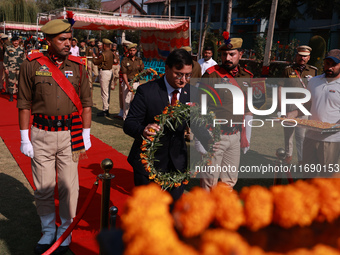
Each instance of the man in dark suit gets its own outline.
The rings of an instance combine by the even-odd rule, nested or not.
[[[192,71],[193,63],[190,55],[185,49],[177,49],[170,53],[166,61],[165,72],[165,76],[160,79],[146,83],[138,87],[135,97],[131,104],[130,109],[124,124],[124,132],[129,135],[135,138],[132,148],[128,157],[128,161],[132,166],[134,170],[134,181],[136,186],[148,184],[150,181],[147,173],[140,159],[142,136],[146,138],[151,135],[156,135],[148,130],[151,128],[159,132],[160,127],[154,121],[155,116],[161,114],[165,107],[170,104],[174,95],[183,104],[190,102],[190,86],[189,82]],[[163,145],[157,151],[155,155],[157,160],[154,167],[160,171],[167,172],[179,170],[180,171],[185,171],[187,167],[187,147],[184,138],[184,131],[186,127],[186,123],[182,124],[174,131],[170,130],[166,130],[164,135],[159,142]],[[181,196],[184,190],[183,184],[179,187],[174,187],[169,191],[175,201]]]

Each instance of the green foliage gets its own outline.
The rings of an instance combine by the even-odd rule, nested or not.
[[[263,61],[264,57],[265,49],[266,40],[265,36],[256,36],[255,41],[254,47],[255,53],[255,57],[257,61]]]
[[[309,62],[309,64],[314,66],[318,68],[318,74],[321,74],[323,71],[323,60],[325,56],[326,50],[326,43],[323,37],[316,35],[311,38],[309,42],[309,45],[312,49],[311,56]]]
[[[36,23],[36,19],[38,11],[38,7],[37,6],[33,0],[16,0],[12,1],[8,0],[2,0],[0,3],[0,22],[6,21],[31,23]]]
[[[288,30],[289,26],[291,20],[303,19],[303,13],[300,12],[300,8],[297,8],[302,5],[305,0],[297,0],[299,1],[291,0],[279,0],[278,3],[276,17],[276,21],[279,27],[279,30]],[[237,12],[240,17],[252,17],[269,19],[272,1],[264,0],[256,0],[258,1],[250,0],[238,0],[236,5],[233,11]]]

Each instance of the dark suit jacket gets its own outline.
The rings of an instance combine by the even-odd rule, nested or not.
[[[169,103],[168,95],[165,83],[163,78],[144,84],[138,87],[136,94],[130,105],[130,109],[127,117],[124,123],[124,132],[136,139],[135,140],[128,157],[128,162],[133,166],[134,171],[144,175],[148,175],[140,161],[140,155],[141,151],[140,147],[143,141],[141,137],[145,126],[151,123],[155,123],[154,117],[160,114]],[[162,146],[158,148],[155,156],[158,161],[155,164],[156,169],[167,172],[177,169],[177,170],[184,171],[187,167],[187,147],[184,138],[184,131],[187,123],[183,123],[174,131],[165,128],[165,135],[160,140]],[[180,97],[179,101],[184,104],[190,101],[190,86],[188,83],[181,91]]]

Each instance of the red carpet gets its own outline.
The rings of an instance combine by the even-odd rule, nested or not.
[[[100,164],[103,159],[108,158],[114,162],[113,170],[110,172],[116,176],[111,182],[111,205],[117,206],[119,211],[118,213],[117,226],[121,225],[119,216],[122,212],[123,206],[133,187],[133,175],[131,166],[129,165],[125,156],[93,136],[91,136],[92,147],[87,151],[88,159],[81,160],[79,164],[79,180],[80,184],[78,210],[81,208],[92,186],[96,179],[97,175],[103,173]],[[0,135],[29,182],[34,188],[30,162],[30,158],[23,155],[20,151],[20,135],[18,123],[18,111],[16,107],[16,100],[13,102],[8,102],[8,95],[0,95],[0,107],[1,105],[0,116],[1,121],[0,128]],[[83,218],[79,223],[73,232],[72,241],[70,248],[77,255],[88,255],[99,254],[99,248],[96,239],[95,239],[100,230],[100,219],[101,203],[102,183],[100,182],[97,192]]]

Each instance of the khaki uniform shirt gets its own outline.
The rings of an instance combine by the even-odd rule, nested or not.
[[[136,56],[135,55],[135,60],[130,59],[132,58],[124,57],[121,63],[121,70],[122,74],[126,74],[128,79],[128,80],[132,80],[135,76],[137,74],[143,71],[144,69],[144,65],[142,59]]]
[[[222,102],[222,106],[219,101],[215,96],[217,103],[217,107],[212,99],[208,95],[208,110],[213,111],[216,115],[216,119],[223,119],[228,120],[227,127],[230,127],[230,119],[234,123],[243,121],[243,115],[233,115],[233,98],[232,94],[229,90],[225,89],[216,89],[216,91],[220,97]],[[239,71],[234,78],[243,92],[244,96],[245,102],[247,102],[247,89],[251,84],[251,78],[254,76],[249,71],[239,66]],[[214,71],[216,67],[217,70],[222,69],[223,71],[223,66],[213,66],[206,71],[202,78],[209,78],[209,80],[202,80],[203,84],[204,83],[208,82],[210,86],[214,87],[214,84],[225,83],[231,83],[228,78],[222,78],[218,73]],[[245,113],[250,112],[246,103]]]
[[[120,63],[120,58],[118,50],[114,50],[116,51],[112,51],[112,52],[114,59],[113,65],[116,65]]]
[[[86,56],[87,47],[86,46],[84,47],[79,47],[79,54],[81,57]]]
[[[92,58],[93,54],[94,52],[98,57],[98,52],[99,52],[97,47],[95,46],[88,46],[86,50],[86,56],[91,56]]]
[[[4,56],[3,65],[6,70],[12,71],[16,71],[20,69],[20,66],[25,58],[24,48],[21,46],[19,46],[16,48],[12,45],[8,46],[7,45]]]
[[[112,69],[113,61],[113,55],[110,49],[107,50],[103,51],[101,55],[97,58],[95,58],[93,59],[93,63],[96,65],[98,65],[98,68],[105,70],[110,70]]]
[[[290,78],[284,80],[283,85],[285,87],[307,88],[307,84],[309,80],[313,77],[317,75],[317,68],[313,66],[309,65],[306,65],[305,69],[301,72],[298,65],[296,63],[285,68],[283,76],[285,78]],[[305,96],[301,93],[287,93],[287,98],[302,98]],[[301,79],[300,81],[298,74],[300,75]]]
[[[193,66],[191,78],[201,78],[202,74],[201,73],[201,67],[198,63],[198,62],[193,60],[193,64],[194,64]]]
[[[31,61],[25,60],[21,66],[19,80],[19,87],[17,107],[20,109],[31,109],[31,114],[44,114],[50,116],[57,116],[70,114],[77,111],[77,109],[71,100],[52,77],[53,76],[43,76],[37,75],[37,71],[42,71],[49,72],[49,70],[43,69],[37,60],[33,60]],[[64,74],[68,70],[68,79],[76,90],[78,94],[83,107],[92,107],[92,100],[88,77],[84,66],[81,66],[82,70],[80,75],[80,64],[74,62],[66,59],[60,67],[60,71]]]

